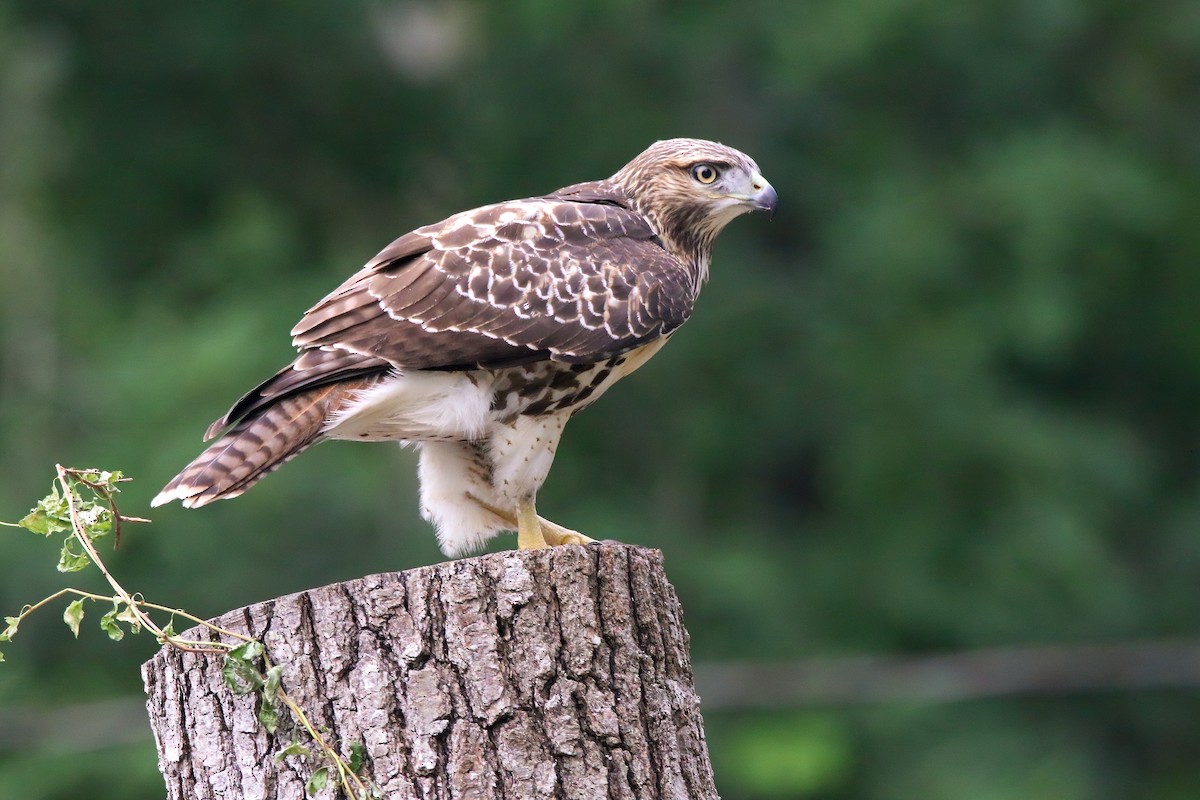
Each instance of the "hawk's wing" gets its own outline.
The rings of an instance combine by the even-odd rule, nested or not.
[[[644,218],[629,209],[606,182],[570,187],[547,197],[507,202],[467,211],[400,237],[307,313],[291,332],[301,353],[293,364],[245,396],[208,430],[210,435],[258,408],[288,394],[335,381],[395,369],[462,369],[498,367],[545,359],[591,363],[627,351],[677,328],[690,316],[697,288],[685,264],[664,250]]]

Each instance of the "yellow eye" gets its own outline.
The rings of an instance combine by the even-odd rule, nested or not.
[[[692,170],[693,177],[699,182],[706,185],[711,184],[717,179],[719,172],[717,168],[710,164],[702,164],[695,165]]]

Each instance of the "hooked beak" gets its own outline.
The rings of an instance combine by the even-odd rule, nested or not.
[[[752,209],[764,211],[768,213],[769,218],[773,218],[774,214],[777,210],[778,198],[776,190],[760,175],[756,173],[753,177],[754,194],[748,196],[747,200]]]

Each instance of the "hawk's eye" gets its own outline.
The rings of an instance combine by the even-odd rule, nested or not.
[[[693,177],[699,182],[706,185],[711,184],[717,179],[719,172],[717,168],[710,164],[702,163],[693,167],[692,172]]]

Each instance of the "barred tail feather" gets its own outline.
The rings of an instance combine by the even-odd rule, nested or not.
[[[199,507],[220,499],[236,497],[258,481],[322,438],[321,433],[327,418],[349,389],[362,388],[357,381],[350,385],[336,384],[286,397],[240,421],[204,451],[163,488],[150,504],[155,507],[177,499],[187,508]]]

